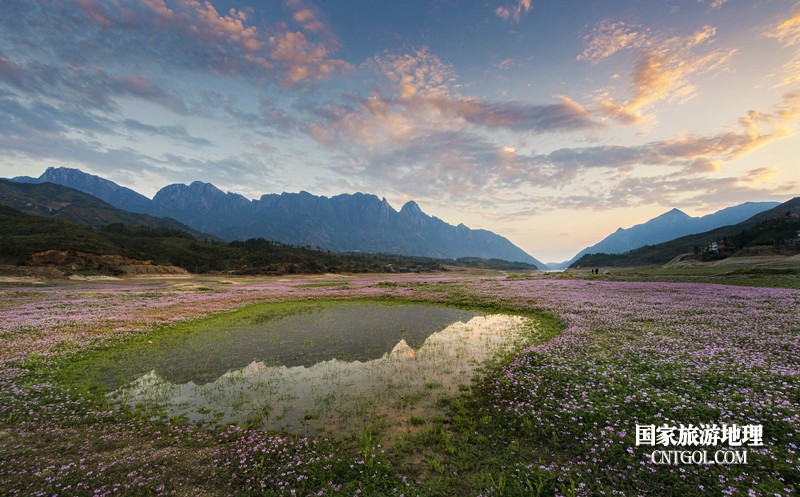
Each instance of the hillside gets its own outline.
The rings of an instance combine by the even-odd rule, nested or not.
[[[83,173],[76,169],[60,167],[50,167],[41,175],[37,178],[33,178],[24,176],[12,178],[12,181],[23,183],[51,183],[69,187],[85,193],[89,193],[93,196],[122,210],[138,213],[148,213],[150,209],[150,199],[132,190],[100,177]]]
[[[212,238],[207,235],[192,229],[174,219],[130,212],[115,207],[89,194],[61,185],[49,183],[21,183],[0,179],[0,204],[25,213],[67,221],[99,228],[111,224],[118,223],[131,226],[141,225],[187,232],[198,238]]]
[[[733,256],[745,256],[756,253],[763,255],[768,252],[779,254],[793,254],[800,253],[800,241],[797,236],[800,229],[800,196],[773,208],[755,215],[743,222],[718,228],[702,233],[689,235],[666,242],[643,247],[621,254],[610,254],[602,253],[585,255],[573,263],[570,267],[596,267],[658,265],[665,264],[676,257],[685,254],[691,254],[699,260],[718,260]]]
[[[723,226],[732,225],[742,222],[757,214],[778,206],[779,202],[747,202],[735,206],[729,207],[701,217],[692,217],[678,209],[673,209],[643,223],[635,225],[629,228],[620,228],[599,242],[580,251],[569,261],[551,264],[553,268],[562,269],[568,267],[586,254],[615,254],[627,252],[648,245],[652,245],[672,240],[687,235],[706,232]]]

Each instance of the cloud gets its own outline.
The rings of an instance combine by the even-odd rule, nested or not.
[[[92,136],[97,133],[108,133],[112,131],[114,126],[113,120],[88,111],[74,108],[65,108],[40,101],[23,101],[14,93],[0,91],[0,108],[3,112],[4,119],[0,123],[0,134],[13,137],[24,137],[28,135],[35,135],[64,133],[71,131]]]
[[[772,114],[752,110],[739,119],[737,128],[709,136],[689,136],[685,135],[666,140],[656,141],[633,147],[613,146],[603,146],[563,149],[553,152],[547,156],[546,160],[568,167],[613,167],[638,165],[697,166],[704,170],[717,168],[712,161],[731,161],[771,142],[791,135],[790,122],[800,114],[800,92],[791,92],[784,95],[781,103]]]
[[[750,201],[754,198],[783,201],[797,191],[798,184],[793,182],[775,187],[767,187],[749,177],[734,177],[676,178],[669,176],[656,176],[654,177],[632,177],[626,178],[610,189],[604,201],[609,208],[614,207],[644,205],[648,204],[696,206],[718,206],[722,203],[732,203]]]
[[[276,80],[289,86],[304,82],[325,79],[337,71],[349,71],[353,66],[331,56],[339,48],[335,38],[308,6],[295,10],[293,19],[300,24],[301,31],[291,30],[286,22],[277,22],[270,26],[257,25],[252,22],[248,11],[233,8],[221,13],[209,1],[187,0],[108,1],[100,0],[75,0],[53,3],[40,0],[24,1],[10,0],[4,7],[6,14],[0,22],[7,38],[14,38],[17,46],[31,45],[26,40],[35,39],[40,55],[62,60],[74,66],[116,67],[126,62],[137,60],[155,62],[162,66],[207,74],[230,75]],[[46,29],[50,19],[58,26],[58,30]],[[297,7],[299,2],[293,0],[290,5]]]
[[[792,48],[800,43],[800,9],[787,19],[780,22],[772,27],[764,33],[765,36],[776,39],[786,48]],[[800,52],[795,50],[792,57],[782,66],[782,81],[773,86],[773,88],[794,85],[800,82]]]
[[[208,146],[213,143],[207,139],[191,136],[183,125],[150,125],[137,120],[128,118],[124,120],[121,124],[125,130],[134,132],[143,133],[155,136],[186,143],[193,146]]]
[[[777,39],[785,46],[791,46],[800,44],[800,9],[798,11],[792,14],[789,18],[782,21],[764,33],[768,37]]]
[[[271,61],[275,66],[280,67],[283,73],[283,83],[292,85],[309,80],[321,80],[327,78],[337,71],[348,71],[353,68],[350,64],[342,60],[330,59],[328,51],[324,46],[312,44],[302,32],[279,32],[269,38],[269,44],[272,50]]]
[[[293,21],[300,25],[304,32],[316,35],[323,39],[328,47],[333,50],[338,50],[340,43],[322,12],[317,7],[307,0],[285,0],[287,6],[292,12],[292,17]]]
[[[778,172],[777,168],[773,166],[767,166],[765,167],[757,168],[750,171],[748,173],[745,177],[746,181],[752,183],[758,183],[767,182],[774,178]]]
[[[576,58],[595,65],[619,52],[631,50],[637,54],[631,73],[630,89],[631,97],[622,100],[613,96],[610,89],[600,92],[595,99],[597,112],[625,124],[636,124],[646,120],[645,111],[655,103],[664,100],[675,103],[681,103],[692,99],[696,94],[696,88],[690,80],[699,75],[716,72],[723,68],[736,53],[736,49],[724,50],[720,49],[701,52],[703,48],[711,43],[716,33],[715,28],[707,25],[687,36],[662,37],[640,26],[606,20],[599,22],[592,34],[584,36],[584,49]]]
[[[0,127],[0,147],[4,152],[3,159],[15,163],[20,159],[27,158],[34,160],[38,164],[55,164],[72,165],[96,171],[134,171],[139,172],[154,171],[158,169],[151,158],[128,147],[111,148],[102,145],[88,135],[80,136],[69,136],[64,130],[90,131],[99,124],[93,121],[84,124],[84,129],[80,128],[80,123],[71,122],[69,128],[64,128],[64,122],[49,119],[53,117],[40,109],[9,108],[9,100],[0,100],[0,109],[14,112]],[[19,106],[18,102],[11,100],[11,106]]]
[[[640,26],[627,24],[621,21],[615,22],[609,19],[599,21],[592,34],[583,36],[584,50],[575,58],[596,64],[624,49],[643,48],[651,45],[651,33]]]
[[[470,98],[440,98],[422,98],[422,103],[432,106],[448,117],[462,119],[466,122],[488,128],[500,128],[522,132],[540,133],[588,129],[599,126],[581,105],[565,97],[561,97],[561,103],[540,105],[516,101],[493,102]]]
[[[374,57],[373,61],[384,75],[396,84],[396,90],[401,98],[409,98],[416,95],[435,96],[441,96],[451,93],[457,86],[457,75],[454,67],[450,64],[444,62],[427,47],[421,47],[409,53],[397,54],[388,54]]]
[[[348,103],[332,103],[310,109],[320,119],[309,127],[309,134],[318,141],[330,146],[346,142],[367,151],[396,146],[436,132],[456,131],[477,128],[485,130],[504,130],[529,133],[552,133],[594,128],[600,126],[581,105],[565,97],[559,97],[560,103],[538,104],[516,101],[489,101],[460,95],[457,76],[452,66],[442,61],[425,47],[406,54],[389,54],[375,58],[372,62],[379,72],[393,84],[389,88],[377,89],[368,97],[351,97]]]
[[[800,113],[800,92],[791,92],[770,112],[749,111],[735,125],[714,134],[702,135],[682,135],[632,146],[612,145],[560,148],[547,153],[525,153],[487,138],[482,127],[443,128],[410,126],[390,138],[364,122],[359,124],[375,133],[368,144],[344,150],[347,160],[347,174],[371,185],[416,198],[437,199],[459,205],[479,196],[510,198],[522,191],[551,208],[610,207],[664,202],[697,196],[705,189],[713,193],[729,187],[743,193],[785,197],[797,185],[785,185],[770,189],[763,181],[776,172],[775,168],[757,168],[741,178],[721,177],[725,165],[767,144],[791,135],[790,124]],[[355,108],[341,108],[331,114],[349,119],[360,115]],[[395,118],[396,114],[386,109],[375,113],[383,119]],[[584,190],[588,193],[561,196],[564,190]],[[343,143],[341,137],[330,137],[333,143]],[[325,130],[337,129],[335,124]],[[399,129],[387,126],[387,131]]]
[[[513,58],[505,58],[492,66],[501,70],[508,70],[520,64]]]
[[[741,177],[723,176],[680,177],[671,174],[638,176],[631,174],[619,176],[602,183],[587,183],[581,186],[584,193],[566,194],[560,190],[554,193],[543,190],[513,200],[513,210],[504,209],[502,214],[492,217],[499,221],[523,221],[530,216],[543,214],[551,210],[565,209],[576,210],[605,210],[636,207],[646,205],[679,205],[717,211],[720,205],[731,205],[758,199],[784,202],[789,197],[795,196],[800,184],[793,182],[784,183],[777,186],[770,186],[761,181],[765,168],[758,168]]]
[[[165,180],[177,181],[184,177],[201,178],[206,181],[215,181],[221,185],[234,183],[255,184],[276,168],[265,163],[263,157],[255,157],[244,152],[237,156],[226,156],[203,159],[187,158],[177,154],[152,155],[127,146],[110,146],[92,138],[95,133],[113,134],[118,131],[155,134],[186,143],[194,147],[207,145],[206,140],[192,136],[181,126],[154,126],[131,119],[119,123],[108,120],[99,120],[89,117],[79,120],[80,116],[62,112],[39,102],[26,106],[7,94],[0,93],[0,112],[7,118],[0,121],[0,147],[4,152],[0,162],[15,164],[27,161],[42,165],[68,165],[108,177],[149,177],[162,187]]]
[[[789,92],[772,112],[749,111],[728,129],[703,135],[679,135],[634,146],[606,145],[561,148],[545,153],[525,153],[499,138],[510,132],[518,139],[520,133],[560,133],[598,128],[593,112],[562,96],[560,102],[542,105],[516,101],[490,101],[460,95],[457,75],[453,69],[425,48],[404,54],[385,55],[373,61],[374,67],[386,77],[391,86],[375,89],[369,97],[349,96],[346,100],[307,108],[317,118],[305,131],[329,149],[340,151],[346,174],[372,185],[381,185],[399,194],[458,202],[462,198],[532,189],[560,189],[568,185],[579,188],[588,178],[603,174],[601,197],[613,185],[647,171],[671,171],[659,181],[676,185],[684,179],[720,176],[725,164],[773,141],[791,136],[790,122],[800,113],[800,92]],[[675,60],[679,52],[707,44],[715,30],[707,27],[684,37],[667,39],[664,58],[656,61],[656,52],[648,52],[634,72],[638,90],[636,98],[626,102],[628,111],[656,100],[686,98],[691,87],[685,76],[707,70],[722,62],[717,51]]]
[[[198,149],[212,145],[229,146],[233,139],[244,143],[238,161],[242,162],[249,151],[263,154],[265,138],[295,133],[302,118],[289,109],[295,85],[309,92],[313,83],[352,68],[332,55],[339,44],[313,5],[287,2],[290,12],[285,21],[255,22],[250,9],[219,11],[210,1],[184,0],[118,0],[110,3],[100,0],[30,1],[10,0],[3,3],[4,16],[0,16],[0,108],[4,109],[0,132],[0,140],[7,157],[36,158],[100,170],[103,161],[117,160],[121,167],[139,168],[154,177],[159,169],[174,170],[176,166],[162,162],[164,154],[198,153]],[[196,130],[207,129],[207,122],[217,122],[219,134],[192,135],[181,123],[197,123]],[[134,153],[131,149],[155,138],[152,155]],[[243,87],[252,90],[246,102],[236,96]],[[232,139],[228,129],[239,126],[241,131]],[[275,94],[290,95],[290,99],[269,98]],[[260,164],[259,156],[248,156],[254,164]],[[154,120],[141,116],[152,111]],[[224,88],[226,95],[209,89]]]
[[[0,51],[0,81],[26,95],[65,101],[69,100],[76,107],[102,110],[108,112],[116,110],[115,97],[132,96],[155,102],[177,112],[185,112],[183,103],[150,78],[141,75],[121,73],[111,74],[97,66],[83,66],[61,65],[54,63],[31,62],[27,64],[23,61],[15,60]]]
[[[532,7],[532,0],[519,0],[514,4],[496,8],[495,12],[497,16],[504,20],[512,20],[515,22],[519,22],[522,14],[530,11]]]

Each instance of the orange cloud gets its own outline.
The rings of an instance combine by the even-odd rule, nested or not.
[[[782,21],[765,33],[767,37],[778,39],[781,44],[785,47],[793,47],[800,44],[800,10],[787,19]],[[778,87],[792,85],[800,83],[800,53],[795,52],[791,59],[783,65],[782,71],[783,77],[781,82],[773,86],[773,88]]]
[[[284,69],[284,81],[289,84],[297,83],[308,79],[315,80],[324,79],[337,70],[346,71],[352,69],[351,65],[343,61],[328,58],[328,52],[325,46],[311,44],[303,33],[287,31],[275,34],[268,39],[271,49],[271,60],[281,64]]]
[[[285,0],[286,6],[293,12],[292,19],[299,24],[304,32],[310,34],[320,37],[331,50],[339,49],[340,41],[334,34],[323,14],[310,0]]]
[[[767,167],[757,168],[749,171],[745,178],[747,182],[754,183],[760,183],[767,182],[773,178],[778,172],[777,168],[773,166],[765,166]]]
[[[714,50],[701,55],[693,54],[697,49],[712,39],[716,30],[708,25],[686,37],[676,37],[660,40],[648,36],[619,23],[602,23],[595,31],[595,37],[589,40],[586,48],[577,58],[595,63],[623,49],[634,48],[643,50],[636,59],[631,75],[631,98],[621,101],[611,96],[608,90],[596,98],[598,112],[625,124],[635,124],[645,120],[644,111],[657,101],[684,102],[696,96],[696,88],[689,80],[693,76],[718,70],[724,67],[737,50]]]
[[[164,0],[119,0],[112,3],[101,0],[78,0],[78,6],[91,21],[104,28],[115,28],[120,36],[140,40],[140,45],[160,54],[163,58],[190,68],[205,70],[210,67],[219,73],[262,76],[277,73],[283,83],[289,85],[309,80],[325,79],[335,72],[352,70],[352,66],[344,61],[333,58],[331,54],[338,49],[338,42],[313,7],[307,5],[301,0],[287,0],[287,5],[293,9],[293,18],[305,32],[290,30],[284,22],[271,27],[256,27],[250,20],[247,10],[229,9],[227,13],[219,12],[209,1],[191,0],[176,0],[168,5]],[[306,33],[317,36],[313,42]]]
[[[638,202],[658,197],[662,199],[685,197],[695,191],[720,192],[727,189],[767,192],[762,185],[775,170],[757,167],[744,177],[726,178],[720,175],[725,164],[769,143],[791,135],[790,123],[800,115],[800,92],[792,92],[771,112],[749,111],[730,129],[708,135],[685,135],[635,146],[605,145],[563,148],[544,154],[529,154],[519,149],[517,143],[491,141],[478,131],[498,127],[519,131],[521,125],[536,121],[541,126],[557,126],[537,121],[535,116],[552,116],[561,113],[587,111],[570,100],[551,106],[534,106],[513,102],[490,102],[453,95],[439,96],[417,95],[410,99],[384,98],[376,94],[354,106],[340,106],[327,109],[324,120],[309,130],[310,135],[328,146],[340,148],[350,159],[346,162],[356,175],[379,180],[395,190],[457,201],[464,196],[491,191],[510,195],[519,188],[556,189],[566,184],[591,184],[597,194],[585,198],[588,203]],[[552,205],[583,201],[574,196],[554,200]],[[655,166],[653,170],[669,169],[666,173],[647,175],[648,166]],[[780,185],[780,195],[792,189],[794,185]],[[598,169],[606,179],[597,184],[595,179]]]
[[[707,137],[680,136],[674,139],[648,144],[647,148],[655,152],[657,157],[676,159],[701,159],[714,160],[719,159],[729,161],[740,157],[761,147],[770,142],[790,136],[792,132],[788,124],[800,114],[800,91],[785,94],[781,105],[772,113],[764,113],[752,109],[738,121],[740,129],[730,131]]]
[[[798,11],[789,18],[781,22],[766,33],[766,36],[777,39],[785,46],[790,46],[800,44],[800,11]]]
[[[427,47],[422,47],[411,53],[390,55],[375,57],[374,59],[383,74],[392,81],[396,83],[398,92],[401,98],[410,98],[416,95],[435,96],[447,95],[455,85],[457,78],[455,70],[452,65],[445,63],[437,56],[431,53]]]
[[[520,0],[514,5],[504,6],[498,7],[495,11],[496,15],[505,20],[511,19],[519,23],[522,12],[526,13],[530,11],[532,7],[532,3],[531,0]]]

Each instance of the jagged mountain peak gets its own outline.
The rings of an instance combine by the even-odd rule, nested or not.
[[[206,189],[211,190],[222,191],[221,190],[211,183],[196,180],[192,182],[189,186],[194,189]]]
[[[384,198],[368,193],[341,194],[333,197],[317,196],[305,191],[297,193],[266,194],[257,200],[250,200],[236,193],[224,192],[211,183],[195,181],[189,184],[171,184],[159,190],[152,200],[143,197],[147,213],[174,218],[194,229],[217,236],[225,240],[240,240],[259,237],[295,245],[308,245],[341,252],[379,252],[442,258],[476,257],[529,263],[541,267],[545,266],[505,238],[485,230],[473,230],[463,225],[454,226],[424,213],[415,201],[408,201],[398,213]],[[100,184],[83,181],[83,188],[67,185],[94,195]],[[119,197],[112,195],[107,202],[118,207]],[[76,169],[71,175],[85,174]],[[118,184],[107,182],[122,191]]]
[[[412,200],[405,203],[402,207],[400,211],[401,214],[414,215],[418,216],[423,214],[423,212],[419,206],[415,201]]]
[[[97,176],[95,176],[75,168],[70,168],[62,166],[50,166],[43,172],[40,178],[45,177],[65,176],[72,175],[91,176],[96,178],[100,178]]]

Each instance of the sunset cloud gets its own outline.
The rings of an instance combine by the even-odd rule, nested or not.
[[[530,11],[532,7],[532,0],[519,0],[514,4],[496,8],[495,12],[497,16],[505,20],[512,20],[519,23],[522,14]]]
[[[515,101],[488,101],[459,95],[457,77],[453,68],[424,48],[414,53],[390,57],[377,61],[387,78],[397,83],[397,95],[385,100],[386,105],[402,107],[406,112],[425,113],[427,120],[439,120],[438,127],[448,122],[450,127],[459,127],[463,124],[492,128],[501,128],[518,131],[539,133],[591,128],[597,125],[582,106],[566,97],[560,97],[561,103],[544,105]]]
[[[311,44],[304,34],[299,32],[283,32],[270,37],[269,42],[272,49],[271,58],[273,63],[281,67],[284,74],[283,81],[289,84],[295,84],[307,80],[320,80],[328,77],[337,71],[347,71],[353,69],[350,64],[340,60],[330,59],[324,46]]]
[[[556,133],[590,129],[601,125],[579,104],[562,95],[557,103],[539,104],[517,101],[491,101],[460,95],[458,78],[453,68],[424,47],[411,52],[400,54],[385,54],[372,60],[374,67],[389,81],[390,87],[376,88],[368,98],[352,98],[346,103],[329,104],[310,108],[317,119],[307,127],[307,134],[326,147],[345,150],[347,154],[390,164],[397,164],[423,175],[437,174],[443,178],[449,178],[462,188],[468,188],[468,177],[483,177],[482,172],[499,160],[508,164],[507,147],[486,147],[474,144],[479,132],[506,131],[529,134]],[[419,155],[426,155],[426,165],[417,170]],[[450,178],[450,172],[455,172],[464,178]],[[431,185],[442,183],[431,180]]]
[[[769,37],[778,39],[784,46],[791,46],[800,44],[800,9],[799,9],[788,18],[780,22],[776,25],[770,28],[765,34]]]
[[[424,48],[407,54],[388,56],[375,60],[376,66],[393,85],[388,89],[376,90],[368,99],[351,98],[348,103],[313,108],[318,121],[308,128],[309,135],[327,147],[342,150],[349,158],[353,174],[377,181],[388,178],[384,184],[405,193],[426,197],[440,191],[449,196],[485,194],[522,188],[558,188],[562,185],[579,184],[595,169],[612,173],[614,185],[647,167],[672,169],[661,183],[678,185],[682,178],[705,178],[720,174],[727,164],[767,144],[791,135],[791,124],[800,111],[800,93],[786,93],[780,104],[770,112],[750,110],[728,129],[703,135],[682,134],[637,145],[602,145],[560,148],[547,153],[523,153],[510,146],[492,142],[486,134],[498,130],[533,134],[565,132],[600,128],[591,111],[564,96],[559,103],[540,105],[516,101],[490,101],[460,95],[458,79],[454,69]],[[724,59],[717,50],[678,61],[669,50],[660,60],[657,52],[648,52],[638,59],[634,77],[638,90],[636,98],[626,102],[625,111],[640,109],[651,101],[688,98],[692,86],[684,79],[690,74],[711,70]],[[665,49],[677,51],[703,45],[714,35],[714,30],[707,27],[679,39],[669,39]]]
[[[615,22],[609,19],[603,19],[595,28],[592,34],[583,36],[584,50],[577,56],[577,60],[584,60],[596,64],[622,50],[636,48],[643,48],[651,45],[650,32],[640,26],[632,25],[619,21]]]
[[[763,34],[767,37],[777,39],[784,48],[793,48],[800,44],[800,9],[796,8],[796,12],[788,18],[771,27]],[[795,50],[793,56],[783,65],[781,73],[781,81],[773,87],[780,87],[794,85],[800,83],[800,51]]]
[[[293,21],[300,25],[302,30],[306,33],[316,35],[324,40],[329,50],[338,50],[340,42],[331,29],[323,13],[314,5],[310,2],[305,0],[286,0],[285,4],[292,12],[292,17]]]
[[[561,97],[561,103],[544,105],[538,105],[515,101],[497,102],[483,101],[472,98],[434,98],[424,99],[424,103],[439,109],[442,114],[451,118],[461,119],[469,123],[488,128],[502,128],[522,132],[541,133],[585,129],[599,126],[591,117],[588,111],[579,104],[565,97]]]
[[[417,95],[432,97],[444,96],[452,92],[457,86],[457,76],[454,66],[443,61],[427,47],[421,47],[411,52],[399,54],[386,54],[374,57],[373,60],[385,76],[396,84],[396,90],[400,98],[410,98]]]
[[[8,13],[19,13],[14,22],[4,22],[4,28],[17,38],[37,36],[42,48],[59,54],[62,60],[102,66],[119,63],[119,59],[111,59],[111,54],[124,53],[127,58],[141,60],[152,59],[178,69],[255,78],[274,78],[287,85],[328,78],[337,71],[351,71],[351,65],[332,56],[339,45],[311,8],[303,7],[293,13],[301,29],[293,32],[286,23],[276,23],[270,26],[258,26],[253,23],[247,10],[230,9],[226,12],[219,12],[211,2],[194,0],[160,0],[107,2],[102,0],[73,0],[55,4],[11,1]],[[56,33],[43,29],[39,11],[57,18],[62,32]],[[291,6],[300,7],[299,1],[291,1]]]
[[[713,208],[719,205],[739,203],[748,201],[756,196],[768,200],[782,200],[796,191],[798,184],[793,183],[772,187],[761,185],[749,178],[731,177],[679,178],[667,176],[656,176],[652,177],[627,177],[609,189],[607,194],[588,201],[605,208],[627,207],[652,204],[679,205],[696,207]]]
[[[630,98],[621,100],[611,95],[609,91],[602,92],[596,99],[597,108],[599,112],[624,124],[635,124],[645,121],[645,110],[659,101],[681,103],[696,97],[696,88],[691,81],[692,77],[718,71],[726,65],[737,51],[733,49],[720,49],[697,53],[715,37],[716,29],[708,25],[685,37],[673,37],[662,39],[645,31],[620,23],[602,21],[592,36],[585,38],[586,46],[583,52],[577,56],[579,60],[586,60],[596,64],[622,50],[633,49],[638,51],[631,74]]]
[[[791,135],[790,123],[800,114],[800,92],[792,92],[784,95],[781,103],[771,114],[752,110],[738,120],[737,127],[721,133],[705,136],[682,135],[670,139],[650,142],[636,147],[624,147],[604,146],[564,149],[551,153],[545,160],[569,167],[608,167],[634,165],[662,165],[685,166],[689,164],[704,164],[695,162],[701,160],[706,161],[703,169],[720,161],[731,161],[749,153],[771,142]]]
[[[598,186],[594,202],[607,207],[653,202],[661,196],[662,201],[690,197],[693,192],[708,189],[736,188],[740,192],[759,192],[777,197],[791,191],[791,184],[765,191],[763,183],[777,171],[772,167],[755,168],[746,176],[735,178],[721,176],[726,165],[771,142],[791,136],[790,123],[800,115],[800,92],[786,94],[780,104],[770,113],[750,111],[730,129],[707,135],[680,135],[669,139],[652,141],[637,146],[607,145],[561,148],[548,153],[521,153],[513,148],[492,143],[474,129],[463,128],[446,131],[411,127],[403,134],[381,142],[381,146],[364,149],[367,153],[351,164],[354,174],[376,181],[384,180],[394,190],[422,198],[442,195],[454,202],[465,195],[469,197],[501,191],[507,195],[529,188],[543,191],[584,184],[594,171],[603,170],[606,180]],[[582,196],[547,200],[548,208],[572,206],[571,202],[590,202]],[[669,169],[668,173],[648,174],[648,168],[654,172]],[[379,112],[385,119],[393,114]]]

